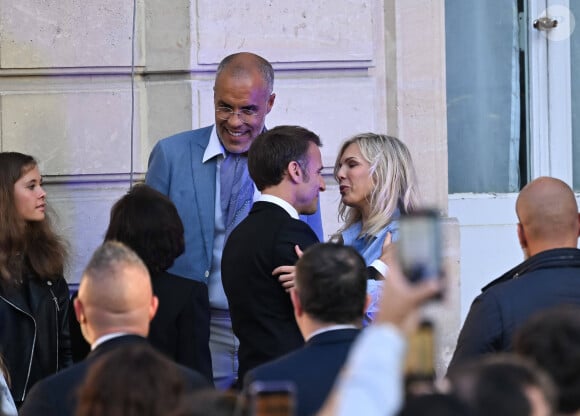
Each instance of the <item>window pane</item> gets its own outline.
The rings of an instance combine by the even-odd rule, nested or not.
[[[518,18],[517,0],[446,0],[446,45],[449,181],[449,192],[513,192],[519,190],[520,106],[520,80]]]

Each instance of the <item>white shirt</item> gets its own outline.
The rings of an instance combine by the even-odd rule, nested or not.
[[[284,200],[280,198],[273,195],[267,194],[261,194],[257,201],[265,202],[269,202],[277,205],[285,210],[291,217],[295,219],[299,219],[299,215],[297,211],[291,204]]]
[[[348,329],[356,329],[358,328],[354,325],[346,324],[338,324],[334,325],[330,325],[312,332],[310,335],[305,338],[305,342],[309,341],[312,338],[317,335],[327,332],[335,330]]]
[[[215,223],[211,270],[208,279],[208,290],[210,307],[216,309],[225,310],[229,309],[227,298],[224,291],[221,279],[221,263],[223,250],[225,243],[225,229],[221,205],[221,182],[220,178],[221,164],[226,154],[225,150],[218,137],[215,124],[211,132],[208,144],[205,150],[202,161],[204,163],[218,156],[216,175],[216,195],[214,207]],[[254,202],[258,199],[260,194],[254,186]]]
[[[91,345],[91,350],[93,350],[105,342],[110,340],[121,336],[128,335],[128,333],[122,332],[116,332],[108,334],[107,334],[100,337]]]

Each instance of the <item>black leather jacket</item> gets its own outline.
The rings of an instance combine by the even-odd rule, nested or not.
[[[5,360],[12,381],[11,390],[14,399],[17,403],[21,402],[34,383],[72,364],[68,320],[69,290],[65,279],[61,277],[55,280],[42,280],[31,276],[21,285],[15,288],[0,288],[0,350]]]

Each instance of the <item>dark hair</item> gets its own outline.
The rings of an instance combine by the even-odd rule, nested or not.
[[[516,333],[514,339],[514,348],[516,353],[534,361],[550,375],[557,386],[558,392],[558,410],[562,413],[573,413],[580,410],[580,307],[573,305],[566,305],[545,310],[531,317]]]
[[[110,221],[104,240],[116,240],[124,243],[139,255],[152,274],[165,270],[171,266],[176,258],[184,252],[184,227],[174,204],[164,195],[152,188],[144,184],[137,184],[130,191],[114,204],[111,210]]]
[[[319,243],[308,248],[296,264],[296,284],[295,289],[304,311],[317,320],[328,323],[347,323],[360,322],[363,318],[366,299],[367,275],[365,262],[358,252],[352,247],[334,243]]]
[[[531,404],[526,391],[531,387],[537,388],[543,395],[548,405],[553,409],[555,393],[553,384],[545,372],[527,360],[512,354],[503,353],[501,354],[489,355],[454,368],[448,375],[450,381],[455,394],[467,403],[476,411],[476,415],[513,416],[528,416],[531,412]]]
[[[307,154],[310,143],[321,146],[320,138],[314,133],[302,127],[296,126],[279,126],[262,133],[252,142],[248,154],[248,170],[258,190],[262,191],[266,188],[280,184],[283,178],[289,163],[295,161],[300,164],[302,172],[307,176]]]
[[[248,67],[247,63],[243,63],[238,59],[243,56],[252,58],[255,67],[261,74],[265,82],[268,89],[268,93],[271,94],[273,90],[274,80],[274,71],[272,65],[267,60],[260,56],[249,52],[239,52],[227,56],[219,63],[216,73],[216,80],[222,72],[226,69],[232,72],[236,76],[245,74],[254,68]]]
[[[22,176],[38,165],[36,160],[31,156],[16,152],[0,152],[0,280],[3,284],[23,277],[23,268],[28,267],[33,271],[35,276],[42,279],[52,279],[60,277],[63,273],[67,252],[64,240],[53,232],[48,213],[46,213],[44,221],[27,221],[23,223],[18,216],[15,204],[14,191],[14,185]]]
[[[188,387],[185,377],[177,365],[146,343],[136,343],[121,346],[101,357],[90,366],[85,379],[78,391],[78,402],[76,415],[81,416],[164,416],[172,409],[185,393]]]

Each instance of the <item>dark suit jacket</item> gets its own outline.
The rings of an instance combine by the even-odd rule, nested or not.
[[[318,241],[317,236],[308,225],[301,221],[294,219],[282,208],[270,202],[255,202],[248,216],[232,232],[225,245],[222,260],[222,281],[229,304],[233,330],[240,342],[238,354],[239,363],[238,386],[247,371],[261,364],[283,355],[303,345],[303,338],[296,323],[289,294],[284,289],[272,272],[276,266],[294,264],[297,259],[294,247],[297,243],[303,250]]]
[[[512,336],[530,316],[544,309],[563,304],[573,304],[580,305],[580,250],[573,248],[565,248],[544,251],[531,257],[484,288],[482,293],[473,302],[458,339],[456,350],[449,366],[449,371],[462,362],[486,353],[512,350]]]
[[[302,348],[292,352],[274,361],[259,366],[247,373],[244,382],[246,390],[253,381],[288,381],[293,382],[296,388],[296,397],[297,401],[296,416],[306,416],[313,415],[320,409],[333,386],[338,374],[347,358],[351,345],[361,330],[355,329],[337,329],[315,335]]]
[[[86,359],[58,373],[39,382],[32,388],[20,410],[19,415],[26,416],[74,416],[77,400],[75,396],[76,391],[83,381],[89,368],[98,358],[120,346],[136,343],[147,343],[146,339],[136,335],[124,335],[105,342],[92,351]],[[203,376],[184,367],[180,367],[192,390],[199,388],[208,387],[208,383]]]
[[[151,323],[148,338],[152,345],[179,364],[183,365],[199,372],[209,381],[213,381],[212,370],[212,364],[209,346],[209,325],[210,313],[207,287],[204,283],[179,277],[166,272],[152,276],[153,291],[159,300],[159,306],[156,314]]]
[[[149,340],[154,347],[179,364],[186,366],[204,375],[209,381],[213,382],[211,357],[209,347],[209,325],[210,313],[207,286],[203,283],[179,277],[167,272],[162,272],[152,277],[152,283],[154,294],[159,298],[159,306],[156,314],[150,325]],[[75,362],[83,361],[90,351],[90,345],[85,341],[71,305],[69,325],[70,327],[73,358]],[[73,299],[78,295],[74,293]]]

